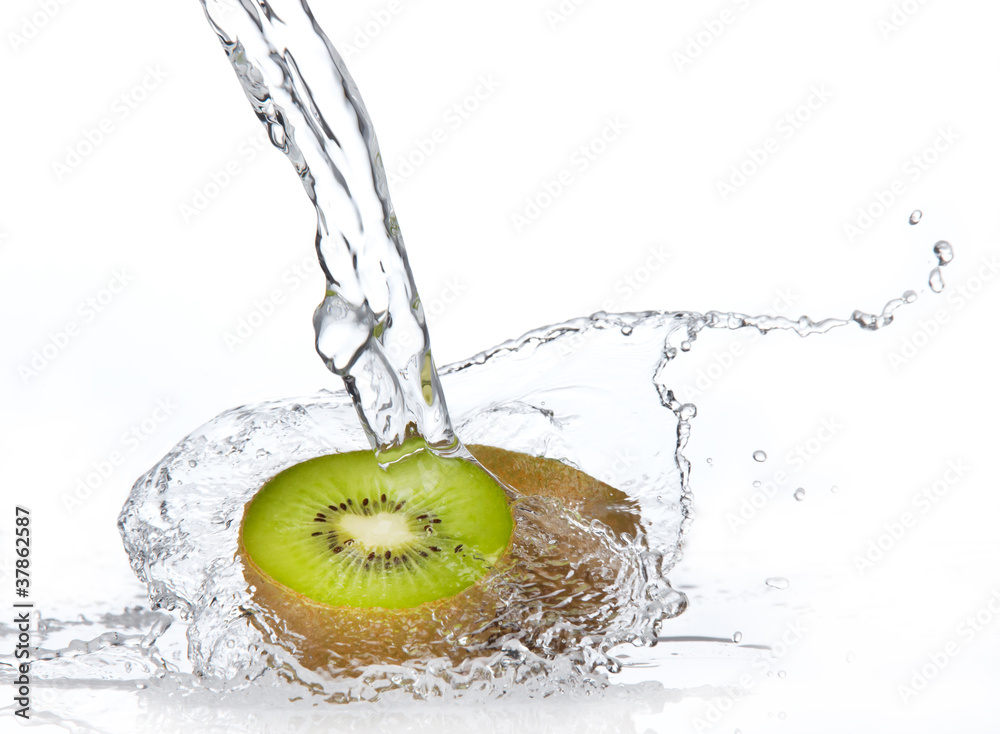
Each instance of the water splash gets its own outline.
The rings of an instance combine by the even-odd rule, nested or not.
[[[921,210],[916,210],[911,213],[909,220],[909,225],[917,225],[921,221],[923,214]]]
[[[207,706],[234,699],[236,710],[247,701],[280,703],[299,698],[344,701],[403,698],[479,699],[613,691],[612,675],[624,658],[612,646],[621,641],[639,645],[670,644],[656,632],[686,608],[685,595],[671,587],[667,575],[679,559],[690,518],[689,462],[683,454],[696,407],[678,402],[669,387],[676,346],[711,326],[704,314],[650,312],[635,314],[600,314],[533,331],[441,370],[460,434],[467,440],[560,459],[621,488],[639,507],[642,532],[628,538],[611,534],[599,524],[575,526],[581,537],[615,554],[620,572],[607,591],[613,613],[604,617],[599,635],[583,635],[540,606],[522,634],[496,641],[492,650],[457,665],[445,660],[415,660],[409,665],[368,667],[331,677],[303,667],[296,658],[298,641],[283,634],[279,623],[256,604],[234,555],[239,522],[245,502],[265,480],[287,466],[324,453],[365,448],[350,398],[343,392],[231,409],[189,436],[137,482],[120,518],[123,537],[134,571],[146,584],[152,606],[175,613],[135,609],[109,614],[106,609],[71,622],[34,615],[35,637],[42,649],[32,673],[63,686],[100,681],[124,691],[157,691],[190,697],[208,693]],[[9,656],[0,655],[0,681],[9,678]],[[0,625],[0,640],[7,639],[12,628]],[[540,533],[525,540],[536,543],[545,536]]]
[[[264,481],[288,466],[322,454],[361,449],[352,404],[343,392],[268,403],[228,411],[189,436],[137,483],[119,521],[135,573],[148,584],[154,606],[176,610],[190,625],[188,654],[195,671],[206,678],[256,680],[282,670],[288,681],[335,702],[392,697],[508,696],[512,686],[539,694],[607,687],[607,675],[620,667],[610,650],[621,643],[654,646],[661,623],[685,610],[686,597],[671,587],[666,576],[678,559],[689,518],[688,463],[683,454],[695,410],[676,401],[657,377],[665,342],[687,331],[689,315],[652,313],[575,320],[530,334],[441,370],[458,429],[466,442],[557,458],[621,489],[639,512],[639,523],[623,533],[589,517],[575,517],[556,505],[523,505],[513,553],[521,568],[565,576],[560,608],[601,591],[585,621],[560,612],[514,576],[504,610],[484,610],[453,643],[454,654],[445,659],[415,659],[402,666],[372,665],[315,670],[301,663],[304,643],[252,595],[240,563],[233,564],[244,505]],[[609,573],[599,585],[579,583],[588,568],[565,564],[565,526]]]
[[[693,344],[704,328],[788,329],[805,336],[852,323],[870,331],[884,327],[891,319],[789,319],[721,313],[648,312],[594,315],[539,329],[442,369],[441,375],[462,440],[560,460],[621,489],[638,508],[640,521],[634,533],[614,532],[594,518],[561,517],[585,543],[608,555],[615,569],[591,624],[580,625],[549,609],[516,584],[506,612],[485,614],[472,628],[500,634],[455,639],[456,660],[416,659],[403,666],[370,665],[319,672],[301,665],[302,642],[254,598],[239,563],[233,564],[244,505],[265,481],[289,466],[323,454],[363,449],[350,399],[342,392],[242,407],[223,414],[190,435],[136,483],[119,523],[135,573],[148,585],[153,606],[176,610],[190,624],[188,656],[197,674],[208,679],[253,681],[275,675],[334,701],[369,700],[397,695],[423,697],[506,696],[514,680],[520,690],[540,695],[566,690],[603,689],[620,663],[610,651],[617,644],[655,645],[661,625],[687,608],[686,596],[671,587],[667,575],[681,557],[683,539],[690,523],[690,463],[684,453],[697,407],[678,401],[670,387],[672,363],[682,342]],[[517,540],[525,567],[548,562],[546,530],[536,523],[524,522]],[[552,505],[536,511],[536,516],[559,518],[563,510]],[[588,595],[592,589],[581,586],[567,593]],[[767,585],[781,589],[782,579],[771,578]],[[890,301],[894,309],[912,299]],[[519,621],[509,627],[507,612]]]

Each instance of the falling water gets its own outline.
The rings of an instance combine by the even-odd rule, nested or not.
[[[461,451],[452,426],[433,360],[424,312],[410,268],[400,229],[392,206],[374,129],[357,88],[342,59],[316,21],[307,2],[296,0],[251,1],[201,0],[210,23],[217,34],[255,112],[267,130],[271,143],[289,158],[317,212],[316,250],[327,281],[325,298],[314,314],[317,349],[329,369],[342,377],[373,448],[380,453],[401,445],[406,439],[417,434],[442,453]]]

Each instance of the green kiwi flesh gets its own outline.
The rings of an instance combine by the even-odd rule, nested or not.
[[[372,451],[361,451],[319,457],[288,468],[267,482],[245,510],[241,538],[244,551],[258,568],[280,584],[319,603],[334,606],[404,608],[455,595],[483,577],[509,547],[514,523],[504,490],[487,471],[461,458],[443,458],[424,450],[381,469]]]

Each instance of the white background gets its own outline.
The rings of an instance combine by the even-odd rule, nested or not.
[[[420,163],[392,195],[424,302],[429,305],[437,364],[446,364],[536,327],[600,310],[769,310],[781,294],[794,294],[783,314],[846,317],[856,308],[872,311],[910,287],[922,293],[889,329],[872,334],[853,328],[803,340],[793,335],[705,334],[678,370],[678,386],[701,390],[691,446],[696,517],[676,582],[691,588],[693,607],[664,634],[727,636],[745,619],[768,619],[755,642],[772,645],[786,618],[748,611],[767,576],[789,577],[788,599],[766,607],[813,610],[824,629],[788,659],[788,680],[761,685],[714,729],[817,731],[847,722],[862,730],[995,730],[1000,620],[976,636],[918,698],[903,704],[898,687],[1000,589],[996,447],[996,272],[987,265],[998,247],[997,5],[986,1],[804,3],[789,0],[659,3],[646,0],[479,4],[445,0],[314,3],[320,20],[345,56],[372,115],[390,176],[407,157]],[[132,577],[114,523],[133,481],[184,435],[222,410],[244,403],[338,386],[312,350],[311,312],[323,293],[316,270],[298,287],[292,269],[312,261],[315,216],[289,164],[273,149],[246,152],[261,137],[258,124],[197,3],[6,0],[0,21],[6,104],[0,158],[0,307],[3,325],[0,490],[9,517],[16,502],[30,506],[34,517],[33,594],[39,604],[129,604],[141,589]],[[743,671],[731,661],[692,680],[669,670],[669,658],[658,673],[679,701],[608,725],[621,732],[692,730],[714,697],[697,686],[733,684]],[[786,455],[818,432],[825,418],[843,426],[748,524],[734,531],[731,515],[787,462]],[[907,510],[919,517],[874,567],[860,573],[855,559]],[[574,182],[520,232],[513,219],[566,168]],[[927,290],[933,243],[948,238],[957,250],[942,295]],[[950,460],[970,468],[925,515],[914,498],[944,475]],[[584,173],[573,155],[602,132],[610,118],[626,128]],[[728,197],[718,187],[770,137],[778,148]],[[277,292],[281,302],[242,344],[226,338]],[[448,111],[474,93],[483,78],[497,86],[458,127]],[[705,391],[696,382],[735,343],[746,352]],[[784,118],[808,102],[814,88],[828,96],[788,134]],[[116,451],[119,464],[89,492],[78,486]],[[445,140],[421,161],[419,147],[439,127]],[[861,207],[875,214],[873,225],[851,238]],[[556,717],[560,731],[589,731],[569,713]],[[877,197],[896,181],[903,191],[880,211]],[[943,131],[952,131],[944,153],[926,153]],[[652,251],[669,253],[665,264],[643,270]],[[117,276],[128,282],[118,294],[102,292]],[[790,500],[795,485],[808,488],[805,502]],[[760,447],[771,455],[762,466],[749,458]],[[919,207],[925,219],[912,228],[906,218]],[[91,318],[89,298],[105,302]]]

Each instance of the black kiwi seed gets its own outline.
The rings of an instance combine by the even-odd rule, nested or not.
[[[454,551],[457,553],[461,551],[463,547],[463,544],[459,544],[455,547]]]
[[[364,506],[368,506],[369,502],[369,500],[368,498],[364,498],[362,502],[363,507]]]
[[[347,509],[347,505],[343,502],[339,505],[342,510],[346,510]]]
[[[323,535],[322,531],[318,531],[320,532],[316,532],[312,533],[312,537],[320,536]]]
[[[384,492],[381,496],[381,501],[382,503],[386,503],[387,499],[387,497],[385,493]]]

